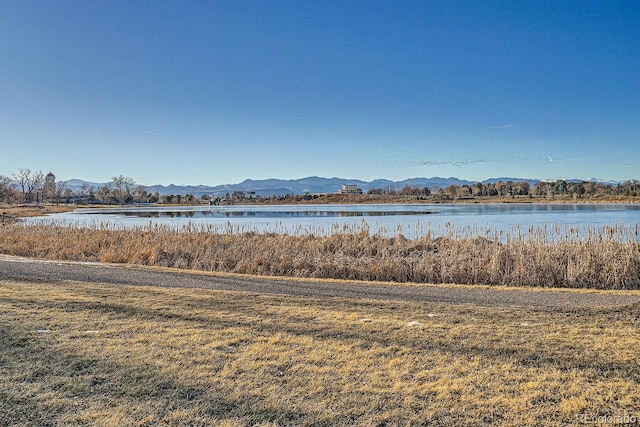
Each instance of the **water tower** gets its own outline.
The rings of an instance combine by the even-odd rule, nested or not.
[[[45,200],[53,198],[55,195],[55,175],[51,172],[50,172],[46,175],[45,179],[44,192],[44,196]]]

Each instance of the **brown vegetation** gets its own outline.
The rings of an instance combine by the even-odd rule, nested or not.
[[[0,253],[20,256],[161,266],[201,270],[265,275],[407,282],[612,289],[640,289],[640,250],[638,228],[610,227],[599,230],[587,228],[553,226],[510,234],[498,233],[485,233],[484,237],[477,237],[471,230],[461,231],[449,228],[443,237],[408,239],[401,235],[391,238],[373,235],[366,229],[348,229],[329,235],[240,232],[231,228],[222,230],[205,226],[201,228],[191,225],[179,230],[161,226],[151,226],[123,229],[97,227],[11,224],[0,228]]]
[[[632,426],[640,416],[638,306],[598,310],[567,311],[427,303],[358,301],[260,295],[187,289],[131,287],[76,283],[30,283],[0,280],[0,425],[196,426],[361,425],[432,425],[505,426],[580,425],[586,420],[596,424],[598,419],[628,420]]]
[[[19,218],[40,216],[48,214],[72,211],[75,208],[63,205],[42,204],[20,205],[0,204],[0,225],[5,225],[14,222]]]

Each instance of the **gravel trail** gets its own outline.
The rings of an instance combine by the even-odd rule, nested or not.
[[[424,302],[467,303],[494,306],[520,306],[565,309],[615,307],[640,302],[640,292],[579,292],[560,290],[514,289],[437,285],[407,285],[336,281],[275,278],[181,271],[149,267],[141,267],[125,265],[39,260],[4,255],[0,255],[0,280],[41,281],[55,282],[64,281],[76,281],[117,285],[131,285],[192,288],[315,297],[411,301]]]

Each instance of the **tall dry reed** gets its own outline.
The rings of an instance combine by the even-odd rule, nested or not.
[[[0,253],[14,255],[66,260],[93,261],[161,266],[210,271],[286,276],[403,282],[472,284],[609,289],[640,289],[640,253],[638,227],[613,226],[605,228],[556,226],[533,227],[527,230],[515,229],[510,233],[487,230],[457,229],[449,224],[440,237],[432,238],[430,232],[417,239],[408,239],[399,234],[394,237],[373,236],[366,227],[337,229],[326,235],[310,233],[295,234],[267,232],[249,232],[230,226],[219,228],[189,225],[179,229],[156,225],[123,229],[105,225],[75,226],[11,224],[0,228]]]

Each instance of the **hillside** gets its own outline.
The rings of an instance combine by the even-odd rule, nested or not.
[[[213,186],[201,185],[154,185],[146,186],[149,192],[164,195],[173,194],[177,195],[192,194],[198,197],[205,195],[221,196],[236,191],[255,192],[257,196],[272,196],[292,194],[316,193],[335,193],[345,184],[356,184],[364,193],[374,188],[391,188],[398,190],[407,185],[419,187],[427,187],[431,189],[442,188],[452,185],[473,185],[475,181],[462,180],[454,177],[444,178],[440,177],[420,178],[412,178],[400,181],[395,181],[384,179],[377,179],[370,181],[355,179],[349,179],[336,177],[328,178],[313,176],[293,180],[271,179],[258,180],[248,179],[236,184],[225,184]],[[99,188],[109,183],[102,183],[88,182],[80,179],[73,179],[68,181],[68,187],[74,192],[82,189],[83,185]],[[483,181],[483,183],[495,182],[499,180],[508,181],[526,181],[533,185],[539,180],[516,178],[496,178]]]

